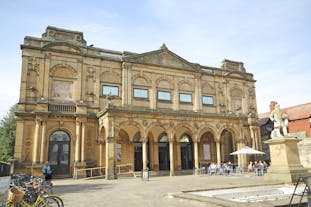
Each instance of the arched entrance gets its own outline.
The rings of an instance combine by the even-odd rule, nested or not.
[[[56,131],[50,136],[49,140],[49,144],[48,159],[50,163],[53,170],[53,174],[56,175],[66,175],[70,174],[70,138],[68,134],[66,132],[62,131]]]
[[[187,134],[183,134],[185,135],[181,136],[180,143],[181,161],[181,168],[184,169],[192,169],[193,167],[193,160],[192,145],[192,141],[191,137]]]
[[[222,162],[229,162],[235,163],[235,156],[230,155],[231,152],[235,151],[234,144],[233,136],[231,132],[227,130],[224,130],[221,135],[221,140],[222,158]]]
[[[169,154],[169,145],[168,138],[166,133],[161,133],[158,140],[158,147],[159,165],[159,170],[168,170],[170,169]]]

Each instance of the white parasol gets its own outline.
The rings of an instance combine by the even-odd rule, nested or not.
[[[242,148],[241,149],[234,152],[230,153],[230,155],[247,154],[264,154],[266,153],[256,150],[254,150],[254,149],[247,146],[246,146]]]

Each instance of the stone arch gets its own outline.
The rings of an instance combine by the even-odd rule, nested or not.
[[[218,135],[221,135],[224,130],[226,130],[232,133],[233,137],[237,137],[239,135],[238,130],[234,127],[228,126],[224,125],[226,126],[222,126],[218,131]]]
[[[167,127],[166,124],[163,124],[159,122],[154,122],[150,124],[145,130],[147,135],[152,134],[153,141],[156,142],[157,142],[157,139],[158,135],[162,133],[163,132],[167,133],[166,131]]]
[[[69,136],[70,137],[70,141],[73,142],[74,139],[73,138],[75,137],[74,133],[72,133],[69,129],[62,127],[54,127],[50,129],[48,129],[46,134],[47,134],[49,138],[51,134],[52,135],[54,132],[58,131],[62,131],[66,132]]]
[[[178,82],[178,89],[181,91],[194,91],[194,89],[193,85],[190,81],[186,80],[182,80]]]
[[[141,133],[144,133],[143,127],[139,123],[135,121],[129,120],[130,121],[125,121],[119,124],[118,128],[119,128],[118,132],[119,134],[120,130],[123,130],[128,133],[129,139],[132,142],[136,133],[139,132],[140,132],[143,137],[146,137],[146,135]]]
[[[100,141],[100,143],[105,143],[106,142],[106,138],[108,133],[105,127],[103,126],[102,125],[99,129],[98,141]]]
[[[194,141],[196,138],[194,133],[195,131],[194,127],[191,125],[186,123],[182,123],[177,125],[176,125],[173,130],[173,132],[177,140],[175,141],[179,141],[180,137],[184,134],[186,133],[191,136],[192,140]]]
[[[201,86],[202,93],[205,94],[216,94],[216,92],[215,87],[214,87],[210,84],[209,83],[204,81]]]
[[[217,128],[216,130],[213,126],[209,125],[203,125],[205,126],[201,126],[198,130],[198,136],[197,134],[198,140],[196,141],[200,142],[201,136],[207,132],[211,132],[214,138],[214,141],[218,140],[217,139],[218,136],[219,138],[219,134],[217,132]]]
[[[64,78],[75,78],[77,74],[77,70],[73,69],[75,68],[67,64],[56,64],[58,65],[54,65],[50,70],[50,76]]]
[[[221,156],[222,162],[226,162],[231,161],[229,162],[235,163],[236,159],[237,158],[229,154],[236,150],[236,142],[238,133],[237,133],[236,129],[235,129],[231,127],[225,127],[225,128],[221,130],[220,137],[221,152]]]
[[[133,81],[133,85],[140,86],[150,86],[151,82],[152,83],[151,79],[148,78],[148,77],[137,74],[138,75],[134,75],[132,79]]]
[[[115,72],[109,71],[105,71],[101,73],[100,74],[100,81],[107,83],[113,83],[117,84],[121,83],[121,78],[120,74],[119,74]]]
[[[230,96],[233,97],[237,97],[241,98],[245,96],[244,95],[243,90],[239,87],[235,86],[231,88],[230,92]]]
[[[170,79],[166,77],[161,77],[157,79],[156,82],[156,87],[161,88],[169,89],[173,90],[175,88],[174,85],[173,80]]]

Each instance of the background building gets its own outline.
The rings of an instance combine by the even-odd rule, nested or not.
[[[247,145],[261,151],[255,91],[255,81],[252,74],[246,72],[242,62],[224,60],[220,68],[203,66],[189,62],[172,52],[164,45],[158,50],[140,54],[107,50],[87,45],[82,33],[48,26],[41,38],[26,37],[22,46],[22,71],[20,95],[17,115],[17,129],[15,151],[15,157],[18,161],[17,169],[27,169],[33,173],[39,172],[42,163],[49,159],[56,175],[71,175],[75,169],[96,166],[105,166],[107,178],[112,178],[118,166],[128,166],[130,171],[137,171],[148,168],[154,171],[169,170],[172,176],[177,171],[201,167],[200,163],[213,162],[220,163],[229,161],[246,167],[247,161],[244,156],[231,156],[230,153]]]
[[[298,145],[300,160],[302,165],[307,168],[311,168],[311,160],[310,156],[311,144],[311,102],[293,106],[281,109],[288,115],[288,128],[289,136],[297,137],[303,139]],[[259,122],[261,134],[261,140],[264,141],[270,139],[270,135],[272,130],[274,126],[272,122],[269,117],[271,112],[267,112],[258,115],[259,117]],[[270,160],[269,145],[262,142],[263,151],[267,154],[263,155],[265,160]]]

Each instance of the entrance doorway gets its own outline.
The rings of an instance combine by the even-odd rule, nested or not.
[[[182,169],[192,169],[193,167],[193,162],[192,145],[192,141],[190,136],[186,134],[181,137],[180,142],[181,160],[181,165]]]
[[[159,170],[168,170],[170,169],[169,154],[169,145],[168,138],[166,134],[161,134],[159,137],[158,147],[159,157]]]
[[[52,168],[53,171],[53,175],[57,176],[58,175],[66,175],[70,174],[70,138],[68,134],[66,132],[62,131],[56,131],[50,136],[49,143],[48,159]]]
[[[142,142],[134,142],[134,163],[135,171],[141,171],[143,166],[142,155]]]

